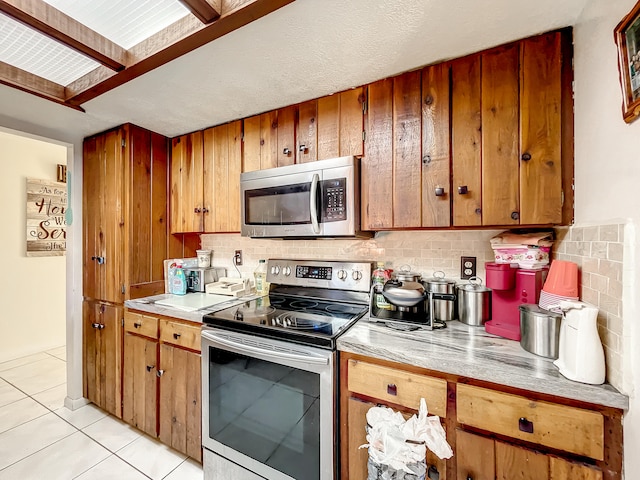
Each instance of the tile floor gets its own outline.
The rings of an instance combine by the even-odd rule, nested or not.
[[[107,479],[130,480],[203,480],[201,465],[140,432],[91,404],[72,411],[63,406],[66,393],[66,348],[61,347],[0,364],[0,480],[72,480],[102,480]]]

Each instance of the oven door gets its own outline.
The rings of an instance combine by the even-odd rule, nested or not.
[[[334,438],[335,425],[334,404],[334,352],[212,328],[204,327],[202,333],[203,447],[269,480],[292,479],[329,480],[334,478]]]

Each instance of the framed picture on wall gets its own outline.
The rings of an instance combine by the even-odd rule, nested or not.
[[[618,51],[618,59],[620,79],[623,96],[623,103],[622,108],[624,121],[630,123],[635,120],[640,116],[640,1],[638,1],[629,14],[623,18],[614,31],[614,36]]]

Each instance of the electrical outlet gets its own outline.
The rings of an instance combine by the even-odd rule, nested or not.
[[[234,256],[234,262],[236,266],[241,266],[243,263],[242,255],[242,251],[240,250],[236,250]]]
[[[461,269],[460,273],[461,279],[468,279],[472,277],[476,276],[476,257],[470,257],[462,256],[461,259]]]

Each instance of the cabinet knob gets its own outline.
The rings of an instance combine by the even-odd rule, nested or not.
[[[397,386],[394,384],[388,384],[387,387],[387,393],[390,395],[397,396]]]
[[[291,151],[289,148],[284,148],[283,150],[283,154],[288,156],[291,155],[292,152]]]
[[[534,431],[534,427],[533,422],[529,421],[525,417],[521,417],[519,420],[519,430],[526,433],[533,433]]]
[[[155,367],[156,366],[151,365],[147,365],[146,368],[147,372],[151,372]]]
[[[465,185],[458,187],[458,193],[463,195],[468,193],[468,187]]]
[[[92,328],[96,329],[100,329],[100,324],[98,323],[92,323]]]
[[[511,213],[511,219],[516,220],[520,219],[519,218],[519,212],[514,211],[514,212]]]
[[[180,338],[181,334],[179,333],[174,333],[173,336],[174,339],[176,340]]]
[[[440,476],[439,472],[435,466],[431,465],[428,469],[427,474],[427,479],[432,480],[440,480]]]
[[[159,371],[158,369],[156,373],[157,377],[160,377],[164,374],[164,370],[160,369]]]
[[[443,196],[445,192],[443,187],[436,187],[435,190],[435,196],[440,197],[438,196]]]
[[[134,325],[134,328],[140,328],[142,324],[140,323],[142,322],[136,322],[132,325]]]
[[[199,207],[195,207],[194,209],[194,213],[201,213],[202,209]]]
[[[202,210],[203,213],[208,213],[209,211],[210,210],[206,207],[205,206]]]
[[[100,265],[105,263],[105,258],[101,256],[92,256],[90,260],[97,261],[98,265],[99,263]]]
[[[532,157],[530,153],[528,152],[524,152],[521,156],[521,160],[523,161],[527,161],[531,160]]]
[[[299,147],[299,151],[303,153],[306,153],[308,150],[307,146],[304,144],[300,144]]]

